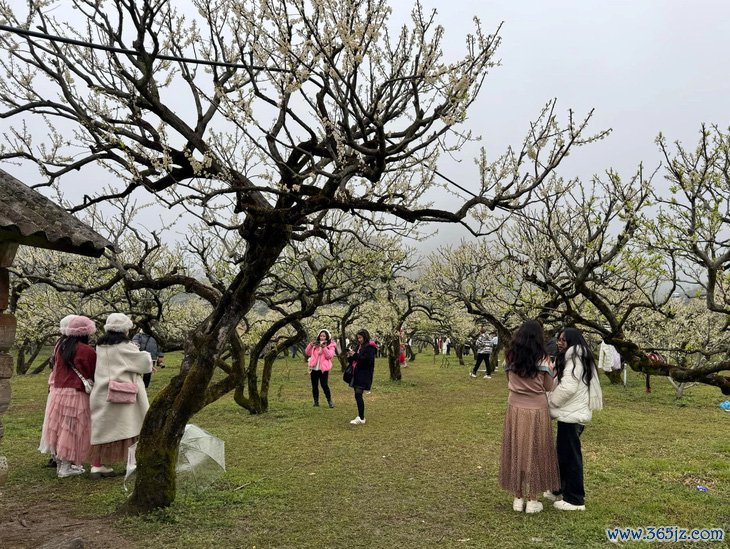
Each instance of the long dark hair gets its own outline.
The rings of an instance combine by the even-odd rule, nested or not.
[[[51,370],[54,368],[57,362],[57,354],[59,354],[63,344],[66,341],[67,337],[66,335],[61,335],[54,345],[54,351],[52,355],[49,359],[49,365]]]
[[[583,364],[583,372],[581,378],[584,384],[589,387],[592,379],[595,366],[595,359],[583,335],[578,329],[572,328],[565,328],[561,334],[566,342],[566,347],[565,352],[558,354],[556,361],[556,369],[558,381],[562,380],[565,371],[566,365],[565,355],[569,349],[574,348],[574,352],[581,360]],[[571,374],[575,377],[574,373],[575,363],[571,369]]]
[[[130,341],[130,338],[122,332],[111,331],[107,331],[97,340],[97,345],[117,345],[117,344]]]
[[[356,333],[356,338],[358,334],[359,335],[363,336],[364,345],[367,345],[370,341],[370,336],[369,332],[365,329],[362,329]]]
[[[546,357],[543,328],[539,322],[534,320],[528,320],[523,323],[514,333],[507,350],[505,356],[510,371],[523,378],[535,378],[538,374],[538,364]]]
[[[73,361],[76,351],[77,344],[80,343],[89,344],[89,338],[88,334],[83,336],[65,336],[64,340],[60,344],[59,353],[63,361],[69,369],[74,365]]]

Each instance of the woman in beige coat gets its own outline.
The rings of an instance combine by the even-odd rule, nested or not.
[[[90,460],[92,464],[91,479],[115,474],[112,469],[103,465],[114,462],[126,461],[129,447],[137,441],[149,404],[142,377],[143,375],[152,371],[152,360],[148,352],[142,351],[127,337],[133,325],[131,319],[122,313],[112,313],[108,318],[104,327],[106,333],[97,341],[97,365],[94,379],[95,384],[90,396],[91,414],[91,441]]]

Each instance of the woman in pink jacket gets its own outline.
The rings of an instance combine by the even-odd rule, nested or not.
[[[314,407],[319,407],[319,387],[320,383],[330,408],[334,408],[328,383],[328,377],[329,371],[332,367],[332,360],[336,351],[336,342],[332,339],[329,331],[323,328],[319,333],[317,340],[309,343],[305,350],[305,354],[309,357],[308,361],[308,365],[310,372]]]

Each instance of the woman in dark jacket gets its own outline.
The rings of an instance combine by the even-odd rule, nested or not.
[[[374,341],[370,341],[370,336],[368,331],[363,329],[356,334],[357,342],[357,349],[348,351],[348,359],[353,367],[353,377],[349,385],[353,387],[358,410],[358,416],[349,423],[354,425],[360,425],[365,424],[365,409],[363,397],[363,391],[370,390],[373,380],[375,359],[377,351],[377,347]]]

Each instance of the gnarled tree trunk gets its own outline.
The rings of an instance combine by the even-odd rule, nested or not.
[[[179,444],[188,420],[206,404],[206,391],[215,370],[217,356],[224,350],[230,336],[242,318],[254,305],[256,288],[277,259],[290,237],[290,233],[277,226],[267,226],[256,229],[256,236],[248,241],[249,245],[241,264],[241,270],[212,313],[186,343],[181,372],[161,391],[153,402],[144,420],[137,450],[137,477],[134,490],[122,510],[132,513],[143,513],[170,505],[175,499],[176,464]]]

